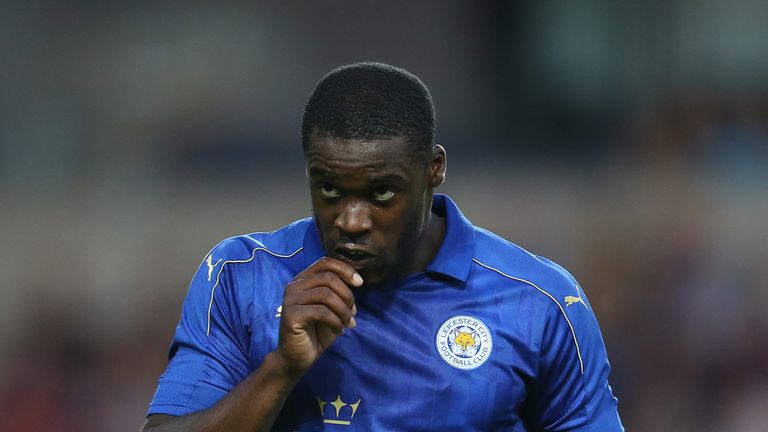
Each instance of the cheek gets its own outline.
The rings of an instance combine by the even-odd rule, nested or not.
[[[333,211],[326,209],[318,209],[315,213],[316,217],[318,220],[319,224],[326,228],[331,228],[334,224],[334,215]]]
[[[320,206],[316,205],[313,199],[313,215],[322,240],[327,241],[332,234],[334,223],[334,213],[333,209],[326,206]]]
[[[405,207],[396,214],[391,215],[383,226],[381,231],[384,236],[388,246],[387,249],[398,256],[409,255],[415,252],[415,245],[420,229],[421,219],[420,210],[418,205]]]
[[[410,224],[410,212],[408,207],[402,205],[385,209],[378,209],[374,215],[374,222],[377,230],[387,235],[386,240],[392,243],[398,238],[400,233],[406,230],[408,225]]]
[[[334,214],[335,210],[333,206],[329,205],[330,204],[321,197],[312,192],[311,197],[312,210],[314,215],[318,222],[324,225],[332,224],[334,219]]]

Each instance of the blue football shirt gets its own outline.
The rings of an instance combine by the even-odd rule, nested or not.
[[[447,196],[436,194],[432,210],[447,221],[444,240],[438,252],[425,271],[389,281],[380,286],[355,289],[357,328],[345,332],[316,362],[291,393],[274,426],[274,431],[413,431],[452,430],[471,431],[623,431],[608,378],[610,368],[598,325],[586,296],[571,275],[552,262],[532,254],[483,229],[473,226]],[[313,219],[305,218],[275,232],[237,236],[221,242],[204,259],[191,284],[170,351],[168,368],[162,376],[147,414],[182,415],[209,408],[259,366],[267,354],[277,347],[282,297],[285,285],[324,254]]]

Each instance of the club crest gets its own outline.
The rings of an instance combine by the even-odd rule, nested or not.
[[[492,351],[492,338],[490,330],[482,321],[474,317],[461,315],[450,318],[442,323],[437,333],[436,340],[436,347],[439,355],[446,363],[455,368],[463,370],[471,370],[479,367],[487,361]]]

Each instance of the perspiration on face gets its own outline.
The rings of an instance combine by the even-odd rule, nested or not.
[[[306,152],[307,171],[316,223],[327,255],[345,260],[344,248],[359,248],[371,257],[365,260],[350,264],[362,266],[358,270],[368,284],[375,284],[413,271],[414,258],[431,204],[431,189],[428,184],[429,170],[422,158],[413,156],[413,147],[406,138],[398,137],[368,141],[355,141],[313,136]]]

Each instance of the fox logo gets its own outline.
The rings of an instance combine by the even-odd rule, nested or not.
[[[213,270],[222,260],[220,259],[214,263],[212,261],[212,254],[210,254],[205,261],[208,268],[208,281],[211,281],[212,274]]]
[[[460,346],[462,350],[467,351],[468,347],[475,346],[475,339],[472,334],[462,331],[457,333],[453,341]]]

